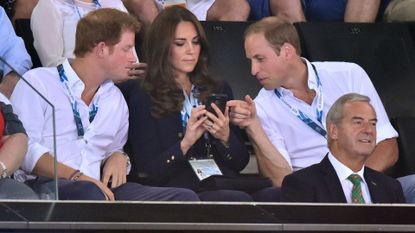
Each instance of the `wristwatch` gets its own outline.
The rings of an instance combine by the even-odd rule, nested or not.
[[[0,162],[0,166],[2,170],[2,171],[0,175],[0,179],[8,178],[9,177],[8,170],[5,164],[1,161]]]
[[[131,164],[131,162],[128,154],[124,152],[120,152],[126,157],[127,162],[127,166],[128,168]]]

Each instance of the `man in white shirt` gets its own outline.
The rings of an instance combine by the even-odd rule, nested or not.
[[[56,67],[35,69],[25,74],[25,78],[54,105],[56,118],[56,155],[53,154],[53,132],[52,109],[23,82],[19,82],[11,98],[12,103],[16,105],[16,111],[21,118],[29,136],[29,148],[21,168],[26,172],[15,175],[20,179],[27,180],[31,187],[42,194],[48,190],[54,176],[54,155],[57,159],[58,187],[60,199],[97,200],[199,200],[193,191],[183,189],[147,187],[139,184],[126,182],[126,176],[130,167],[129,158],[122,150],[126,140],[128,128],[128,109],[121,92],[112,83],[127,78],[130,64],[135,61],[134,50],[134,38],[139,25],[133,17],[116,9],[105,8],[91,12],[80,20],[77,28],[75,50],[76,58],[72,61],[65,60],[63,64]],[[33,175],[38,176],[35,180]]]
[[[376,128],[377,120],[375,110],[370,104],[370,99],[366,96],[354,93],[350,93],[339,98],[332,106],[327,115],[327,122],[328,146],[330,151],[321,162],[288,175],[284,178],[281,189],[283,201],[298,202],[322,202],[353,203],[404,203],[405,201],[401,187],[398,181],[365,166],[366,161],[373,151],[376,145]]]
[[[259,81],[264,88],[259,93],[254,102],[248,95],[244,101],[231,101],[227,103],[232,110],[231,117],[232,122],[245,128],[253,144],[261,172],[272,180],[275,186],[280,186],[284,177],[292,172],[320,162],[328,151],[326,140],[325,117],[330,107],[334,101],[344,94],[354,92],[369,96],[378,118],[376,145],[375,149],[366,162],[367,166],[378,171],[384,171],[390,167],[397,161],[398,151],[396,139],[398,135],[391,125],[385,110],[373,85],[364,70],[356,64],[343,62],[310,62],[300,56],[301,52],[299,36],[295,28],[292,24],[277,17],[269,17],[255,23],[250,26],[245,33],[245,49],[247,57],[251,60],[251,72]],[[404,194],[413,197],[413,191]],[[413,184],[403,184],[404,188]]]

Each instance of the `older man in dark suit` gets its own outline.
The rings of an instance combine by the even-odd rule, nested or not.
[[[282,200],[290,202],[326,202],[349,203],[404,203],[405,201],[401,187],[398,181],[367,167],[364,166],[367,159],[371,154],[375,147],[376,143],[376,113],[370,103],[370,99],[366,96],[350,93],[339,98],[333,105],[329,111],[327,116],[326,125],[328,136],[328,144],[330,151],[321,162],[286,176],[282,184]]]

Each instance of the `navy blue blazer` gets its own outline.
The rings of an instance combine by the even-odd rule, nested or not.
[[[182,152],[180,148],[180,143],[184,134],[182,127],[181,116],[180,112],[163,118],[156,118],[151,115],[151,100],[149,95],[143,91],[136,81],[130,81],[121,85],[120,88],[124,94],[129,108],[129,130],[128,139],[125,149],[131,158],[132,170],[128,178],[131,181],[136,181],[144,184],[156,186],[182,187],[196,190],[199,182],[190,165],[186,157]],[[230,147],[226,148],[223,144],[216,140],[212,140],[214,159],[224,175],[231,176],[236,176],[247,164],[249,160],[249,154],[246,147],[243,142],[240,129],[231,125],[230,143]],[[204,136],[202,136],[188,153],[206,155]],[[222,93],[227,94],[230,100],[234,97],[231,88],[225,83]]]
[[[288,175],[284,178],[281,189],[282,201],[289,202],[309,202],[332,203],[347,203],[346,198],[335,170],[327,156],[321,161],[321,162]],[[405,199],[403,193],[400,183],[394,179],[367,167],[365,167],[364,174],[365,181],[367,182],[371,198],[373,203],[405,203]]]

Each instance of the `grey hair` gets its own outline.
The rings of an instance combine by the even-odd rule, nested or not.
[[[330,128],[329,127],[329,124],[333,123],[334,125],[338,126],[343,117],[343,110],[344,106],[346,103],[355,102],[366,102],[370,104],[370,98],[367,96],[355,93],[349,93],[342,96],[334,102],[334,103],[329,110],[327,114],[326,121],[326,129]],[[331,142],[331,141],[330,137],[327,137],[328,143],[329,146]]]

